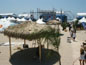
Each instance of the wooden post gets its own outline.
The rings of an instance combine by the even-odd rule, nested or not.
[[[26,40],[24,38],[24,46],[26,44]]]
[[[11,37],[9,37],[9,46],[10,56],[10,58],[12,53],[11,46]]]
[[[35,42],[35,46],[36,48],[37,41],[36,39]]]
[[[49,43],[47,39],[47,49],[49,49]]]
[[[41,63],[41,43],[39,43],[39,57]]]
[[[58,25],[58,32],[60,32],[59,23]]]
[[[39,49],[39,59],[41,63],[41,43],[40,39],[38,40],[36,41],[38,41]]]
[[[37,40],[35,40],[35,44],[37,44]]]

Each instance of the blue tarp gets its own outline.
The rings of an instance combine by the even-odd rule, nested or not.
[[[44,21],[54,20],[54,19],[58,17],[59,18],[63,21],[61,22],[67,21],[67,16],[63,14],[62,15],[60,14],[55,14],[57,15],[53,14],[41,14],[43,15],[40,15],[44,17]]]
[[[86,30],[86,26],[85,22],[82,22],[82,25],[85,30]]]
[[[86,18],[86,16],[79,16],[76,18],[79,20],[83,18],[84,17]]]

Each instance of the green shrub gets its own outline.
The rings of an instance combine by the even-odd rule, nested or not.
[[[63,27],[63,30],[65,30],[67,26],[67,22],[62,22],[61,26]]]

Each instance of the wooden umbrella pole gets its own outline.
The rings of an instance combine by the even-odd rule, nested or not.
[[[38,42],[39,46],[39,59],[41,63],[41,44],[40,40],[38,40],[39,44]]]
[[[47,49],[49,49],[49,44],[47,39]]]
[[[37,40],[35,40],[35,44],[37,44]]]
[[[59,23],[58,25],[58,31],[59,29]]]
[[[24,38],[24,44],[26,44],[26,40]]]
[[[11,37],[9,37],[9,46],[10,56],[10,58],[12,53],[11,46]]]

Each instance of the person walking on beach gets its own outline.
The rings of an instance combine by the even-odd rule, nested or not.
[[[71,31],[72,25],[70,22],[69,24],[68,28],[69,26],[69,31]]]
[[[72,39],[73,33],[73,31],[70,31],[70,36]]]
[[[73,38],[73,33],[74,29],[72,27],[70,31],[69,30],[70,34],[70,37]]]
[[[76,35],[76,31],[73,31],[73,36],[72,34],[73,41],[75,41]]]

